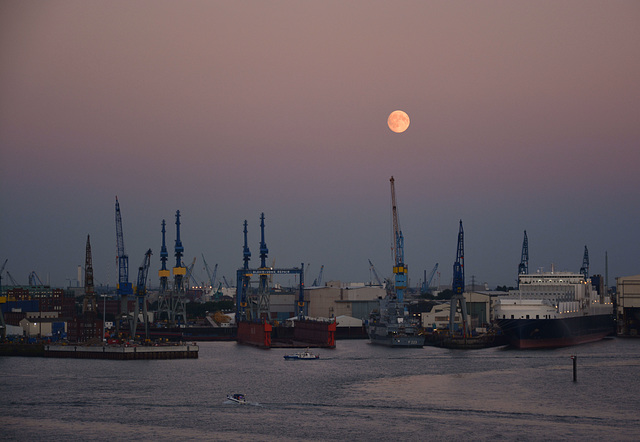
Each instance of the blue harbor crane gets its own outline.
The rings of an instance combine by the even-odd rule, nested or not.
[[[312,285],[313,287],[321,286],[322,282],[323,273],[324,265],[321,265],[321,266],[318,277],[315,279]]]
[[[38,286],[38,285],[42,286],[44,285],[41,280],[37,274],[34,269],[34,271],[30,272],[29,276],[28,277],[29,286]]]
[[[436,263],[430,273],[428,277],[427,278],[426,269],[424,272],[424,280],[422,288],[422,292],[425,293],[429,293],[430,289],[431,283],[437,270],[439,264],[437,263]]]
[[[136,300],[135,309],[131,326],[131,338],[135,337],[137,330],[137,321],[141,310],[145,327],[145,339],[149,339],[148,320],[146,297],[147,292],[146,289],[146,283],[152,252],[149,248],[145,255],[142,263],[138,269],[137,282],[135,290]]]
[[[162,221],[162,244],[160,253],[161,267],[158,273],[160,280],[160,293],[164,293],[168,291],[168,279],[170,275],[170,272],[167,268],[168,253],[165,239],[166,231],[165,227],[166,223],[164,219]]]
[[[453,280],[452,287],[453,295],[450,302],[449,327],[449,332],[452,336],[454,333],[455,315],[459,304],[462,316],[462,323],[463,333],[466,338],[469,326],[467,317],[466,302],[464,296],[465,285],[464,266],[464,237],[462,221],[460,219],[457,249],[457,255],[456,260],[453,266]]]
[[[404,298],[404,291],[407,286],[407,267],[404,262],[404,241],[402,232],[399,225],[393,175],[390,179],[392,204],[393,232],[393,237],[394,241],[392,245],[392,249],[394,257],[394,263],[393,272],[395,276],[395,290],[397,301],[401,303]]]
[[[586,245],[585,244],[583,259],[583,263],[581,268],[580,269],[580,273],[585,276],[584,277],[585,281],[589,278],[589,258],[588,249]]]
[[[306,305],[304,299],[304,263],[299,267],[282,269],[269,267],[266,266],[266,260],[268,251],[264,238],[264,214],[261,214],[261,220],[262,240],[260,245],[261,259],[261,266],[256,269],[249,268],[249,264],[251,253],[248,246],[247,229],[247,222],[245,219],[243,232],[244,236],[243,257],[243,267],[237,270],[236,277],[236,296],[237,318],[241,321],[251,320],[249,321],[268,320],[269,308],[269,294],[266,290],[257,292],[249,293],[252,275],[258,275],[260,279],[260,287],[266,289],[267,284],[262,282],[263,277],[267,280],[271,275],[288,274],[299,275],[299,293],[296,312],[299,317],[306,316]],[[228,282],[223,275],[223,280],[229,288]]]
[[[244,227],[243,232],[244,236],[243,257],[243,268],[244,272],[242,278],[237,281],[237,289],[239,292],[239,311],[241,319],[246,319],[247,297],[247,293],[250,283],[250,275],[246,272],[249,268],[249,262],[252,255],[248,246],[247,229],[247,220],[244,220]]]
[[[182,317],[183,321],[186,323],[187,319],[186,314],[186,303],[184,287],[184,282],[187,271],[187,268],[183,265],[182,260],[184,249],[180,237],[180,211],[176,210],[176,237],[174,251],[176,262],[174,269],[173,267],[174,283],[173,289],[171,292],[171,305],[170,314],[172,323],[179,323],[178,318]]]
[[[162,244],[160,254],[161,268],[158,272],[160,284],[158,299],[158,320],[166,314],[166,320],[173,321],[174,316],[173,313],[173,300],[172,302],[173,295],[169,289],[169,283],[170,271],[167,267],[168,255],[168,251],[166,245],[166,223],[164,219],[162,221]]]
[[[174,251],[174,255],[176,259],[176,263],[173,269],[174,281],[174,292],[183,292],[183,279],[186,274],[186,267],[183,266],[182,261],[182,257],[184,252],[184,248],[181,241],[180,236],[180,212],[178,209],[176,212],[176,237]]]
[[[528,245],[528,239],[527,234],[525,229],[524,234],[523,244],[522,246],[521,261],[518,267],[518,275],[526,274],[524,275],[529,274],[528,265],[529,260]]]
[[[243,229],[244,236],[243,257],[243,263],[244,269],[248,269],[249,267],[249,262],[251,258],[251,254],[250,250],[248,246],[247,235],[248,232],[247,227],[247,220],[244,220],[244,231]]]
[[[268,255],[268,249],[265,241],[264,230],[265,225],[264,222],[264,212],[261,215],[261,221],[260,225],[261,229],[260,255],[261,263],[259,268],[265,269],[267,268],[266,264],[266,260]],[[259,280],[259,293],[263,293],[267,291],[268,281],[268,274],[261,274]]]
[[[129,281],[128,271],[129,271],[128,255],[125,253],[125,249],[123,236],[122,221],[121,213],[118,199],[116,195],[115,212],[117,248],[117,257],[119,273],[118,282],[117,293],[121,301],[120,310],[120,314],[126,316],[128,313],[128,295],[133,295],[133,289],[132,285]]]
[[[184,282],[187,270],[182,261],[184,250],[180,237],[180,211],[176,210],[176,236],[174,252],[176,263],[173,269],[174,281],[174,285],[171,294],[170,320],[174,323],[178,322],[178,318],[181,317],[185,323],[187,319],[186,314],[186,302],[184,288]]]
[[[84,283],[85,293],[83,303],[82,313],[85,318],[93,318],[97,312],[97,302],[94,287],[94,283],[92,261],[92,255],[90,241],[90,235],[88,235],[86,244],[85,271],[85,285]]]
[[[211,270],[206,261],[204,254],[202,254],[202,257],[205,268],[205,270],[209,278],[209,285],[211,289],[215,288],[216,278],[218,266],[218,264],[215,264],[213,272]]]

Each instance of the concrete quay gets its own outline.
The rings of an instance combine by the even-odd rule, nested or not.
[[[89,346],[69,344],[70,345],[56,345],[44,344],[44,357],[88,359],[138,360],[169,359],[183,359],[198,358],[199,347],[194,344],[146,346],[124,345],[97,345]]]

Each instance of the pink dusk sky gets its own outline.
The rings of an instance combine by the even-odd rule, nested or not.
[[[75,282],[78,265],[84,265],[86,236],[91,235],[95,283],[115,285],[117,278],[114,204],[118,195],[132,281],[148,247],[152,249],[151,286],[157,285],[162,219],[166,219],[170,267],[174,265],[175,211],[181,210],[181,236],[187,265],[196,257],[195,274],[205,280],[201,255],[231,282],[242,263],[243,221],[248,220],[252,267],[259,267],[260,213],[265,212],[269,262],[283,268],[309,264],[306,283],[310,284],[324,264],[324,281],[370,282],[369,258],[383,277],[392,274],[390,179],[393,175],[410,281],[414,287],[439,262],[440,284],[450,284],[460,218],[464,222],[466,283],[515,285],[524,229],[529,237],[530,269],[579,271],[585,245],[589,248],[592,274],[605,274],[605,252],[609,258],[609,285],[615,285],[615,277],[640,273],[640,1],[212,1],[4,1],[0,4],[0,263],[23,285],[32,270],[56,287]],[[387,116],[398,108],[408,113],[412,121],[407,131],[398,135],[387,128]]]

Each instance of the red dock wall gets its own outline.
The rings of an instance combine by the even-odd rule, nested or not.
[[[267,323],[239,322],[237,328],[237,342],[241,344],[245,344],[257,346],[261,348],[271,348],[271,334],[272,328],[271,324]]]
[[[335,321],[331,322],[307,320],[299,320],[294,322],[294,339],[297,341],[301,341],[317,345],[324,347],[335,348],[335,341],[336,325]]]

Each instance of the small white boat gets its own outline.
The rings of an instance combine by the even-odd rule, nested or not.
[[[234,394],[232,395],[227,395],[227,399],[235,403],[242,404],[246,404],[247,402],[245,396],[242,394]]]
[[[289,360],[308,360],[319,359],[319,355],[311,353],[308,348],[306,350],[298,352],[293,354],[287,355],[284,356],[284,359]]]

